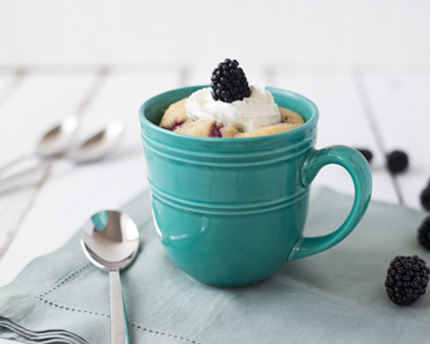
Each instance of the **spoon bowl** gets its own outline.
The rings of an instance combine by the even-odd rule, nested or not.
[[[104,210],[93,215],[85,224],[82,231],[81,242],[84,252],[92,263],[101,269],[108,270],[115,268],[122,269],[132,262],[137,253],[139,245],[139,233],[136,225],[130,217],[120,212],[108,210]]]
[[[70,116],[63,119],[61,123],[56,126],[43,135],[38,144],[35,151],[36,155],[42,158],[48,158],[63,154],[70,149],[75,139],[79,124],[79,119],[75,116]]]
[[[121,142],[124,136],[124,126],[119,122],[114,121],[109,123],[104,129],[89,138],[72,150],[68,156],[73,162],[80,164],[98,160],[104,157],[113,151]]]

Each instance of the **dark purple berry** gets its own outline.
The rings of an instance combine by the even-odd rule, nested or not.
[[[409,305],[418,300],[421,295],[425,294],[429,278],[430,269],[426,265],[425,261],[416,255],[412,256],[396,256],[391,262],[386,275],[385,285],[387,294],[391,301],[399,305]]]
[[[403,172],[408,168],[409,160],[408,156],[405,152],[398,150],[396,150],[386,155],[386,158],[387,162],[387,166],[390,172],[394,174]]]
[[[241,100],[250,95],[250,90],[247,79],[243,71],[239,66],[239,64],[236,60],[226,59],[223,62],[219,63],[213,72],[211,78],[212,96],[214,100],[220,100],[224,102],[230,103],[237,100]]]
[[[222,128],[215,123],[211,126],[211,127],[209,131],[209,136],[212,137],[222,137],[221,129]]]
[[[422,246],[428,250],[430,250],[430,216],[427,216],[420,225],[418,229],[417,237],[418,241]]]
[[[421,204],[425,209],[430,211],[430,182],[429,185],[421,192],[420,197]]]

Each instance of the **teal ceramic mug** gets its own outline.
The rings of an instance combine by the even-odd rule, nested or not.
[[[240,287],[250,285],[267,278],[289,261],[315,254],[331,247],[343,240],[355,227],[365,212],[371,196],[371,175],[368,163],[360,153],[352,148],[339,145],[318,150],[314,148],[317,132],[318,110],[314,103],[302,96],[288,91],[275,88],[267,88],[272,93],[277,104],[295,111],[304,117],[305,124],[289,131],[265,136],[245,138],[223,138],[201,137],[179,134],[157,126],[165,110],[170,104],[187,96],[204,86],[196,86],[173,90],[156,96],[146,101],[139,110],[143,144],[148,168],[148,179],[152,196],[153,215],[159,237],[168,255],[174,263],[186,273],[202,283],[222,287]],[[320,169],[327,164],[337,164],[343,166],[351,175],[355,189],[355,199],[350,214],[340,227],[327,235],[319,237],[306,237],[302,235],[305,225],[308,209],[310,185]]]

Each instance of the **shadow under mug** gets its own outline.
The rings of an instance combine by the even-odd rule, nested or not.
[[[268,87],[278,105],[295,111],[304,117],[305,124],[292,130],[276,134],[249,138],[223,138],[201,137],[179,134],[157,126],[165,110],[171,103],[184,98],[204,86],[195,86],[173,90],[156,96],[146,101],[139,110],[143,144],[148,168],[148,179],[152,196],[153,215],[159,237],[168,255],[174,263],[186,273],[204,284],[222,287],[240,287],[250,285],[267,278],[289,261],[315,254],[331,247],[343,240],[354,228],[362,217],[369,203],[371,194],[371,175],[368,163],[358,151],[350,147],[338,145],[316,150],[314,146],[317,132],[318,110],[314,103],[302,96],[289,91]],[[341,227],[326,235],[318,237],[303,237],[308,208],[310,184],[321,168],[328,164],[338,164],[348,171],[354,183],[355,197],[351,211]]]

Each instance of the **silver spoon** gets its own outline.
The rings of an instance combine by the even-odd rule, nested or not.
[[[136,225],[130,217],[120,212],[105,210],[94,214],[84,225],[81,235],[81,243],[84,253],[93,264],[101,269],[109,271],[110,283],[111,334],[111,344],[120,344],[129,343],[128,334],[121,288],[120,276],[119,271],[129,265],[133,260],[137,253],[139,245],[139,233]]]
[[[7,183],[15,179],[37,170],[46,165],[50,164],[53,160],[61,158],[68,159],[77,164],[89,163],[103,158],[114,150],[121,142],[124,136],[124,130],[123,125],[119,122],[114,121],[109,123],[106,127],[71,150],[70,146],[74,133],[72,133],[71,126],[68,131],[66,125],[59,127],[48,132],[41,140],[36,151],[38,156],[46,158],[33,166],[9,176],[0,179],[0,185]],[[63,139],[61,134],[53,132],[58,130],[63,130]],[[11,163],[6,167],[9,167],[13,164]],[[66,154],[67,150],[71,151]]]

